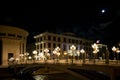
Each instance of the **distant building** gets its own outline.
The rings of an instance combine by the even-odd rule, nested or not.
[[[35,46],[36,44],[36,50],[39,52],[43,52],[45,48],[48,48],[51,54],[52,52],[58,45],[61,49],[62,54],[64,50],[65,51],[67,51],[71,48],[69,47],[74,44],[76,46],[76,50],[84,49],[88,55],[89,54],[92,53],[92,49],[91,44],[93,44],[93,41],[84,39],[82,38],[75,37],[75,35],[71,33],[59,34],[52,33],[46,32],[39,34],[33,37],[36,39]]]
[[[98,48],[99,48],[98,57],[101,57],[103,59],[107,58],[106,57],[107,45],[103,44],[97,44]]]
[[[22,29],[15,27],[10,26],[0,25],[0,65],[7,65],[8,63],[7,64],[8,60],[12,57],[15,58],[19,58],[19,54],[22,54],[26,52],[26,46],[27,36],[30,34],[28,32]]]

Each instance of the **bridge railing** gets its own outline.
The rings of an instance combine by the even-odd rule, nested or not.
[[[67,59],[58,59],[60,60],[56,59],[52,60],[53,59],[49,60],[46,60],[48,61],[42,60],[37,60],[35,61],[31,60],[25,61],[19,62],[21,61],[8,62],[8,65],[19,64],[29,64],[38,63],[45,64],[43,63],[54,64],[59,64],[57,63],[62,64],[69,64],[67,65],[74,64],[79,64],[77,65],[82,64],[99,64],[103,65],[101,64],[106,64],[106,60],[105,59],[101,60],[97,59],[85,59],[85,61],[81,60],[77,60],[75,59],[74,58],[73,63],[71,59],[65,60]],[[109,63],[107,64],[119,64],[119,61],[117,60],[109,60]]]

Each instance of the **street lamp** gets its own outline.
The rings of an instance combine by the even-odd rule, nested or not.
[[[94,58],[94,65],[95,63],[96,54],[99,52],[98,46],[95,42],[92,46],[93,50]]]
[[[78,57],[78,61],[79,60],[80,52],[80,50],[76,50],[78,51],[76,52]]]
[[[29,62],[31,62],[32,58],[30,55],[28,58]]]
[[[82,49],[81,48],[80,53],[82,53],[83,63],[85,63],[85,53],[84,55],[85,51],[86,50]]]
[[[67,63],[68,63],[68,55],[67,51],[64,51],[64,55]]]
[[[60,48],[58,47],[55,48],[56,51],[60,51]]]
[[[70,49],[72,52],[72,63],[73,65],[73,60],[74,60],[76,47],[73,45],[70,47]]]
[[[53,52],[53,60],[55,64],[55,60],[57,51],[55,49]]]
[[[44,59],[46,64],[47,59],[47,55],[49,51],[47,48],[44,50],[45,54],[44,54],[46,58]]]
[[[55,53],[57,56],[57,64],[59,59],[60,53],[60,48],[58,47],[55,48],[56,53]]]
[[[21,64],[24,60],[24,54],[20,54],[19,57],[20,55],[20,62]]]
[[[107,48],[106,51],[106,64],[109,64],[109,52]]]
[[[34,56],[33,55],[34,59],[34,63],[36,59],[37,61],[37,51],[35,50],[32,52]]]
[[[56,53],[57,57],[57,64],[59,60],[60,52],[58,52]]]
[[[119,60],[118,55],[120,52],[120,51],[118,47],[116,51],[117,55],[117,64]]]
[[[26,64],[27,62],[27,61],[29,53],[27,52],[25,53],[24,53]]]
[[[112,50],[114,53],[114,61],[116,59],[115,55],[116,49],[115,45],[114,47],[113,45]]]

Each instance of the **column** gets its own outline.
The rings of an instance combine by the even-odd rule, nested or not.
[[[42,53],[44,50],[44,43],[42,43]]]
[[[39,46],[39,54],[40,52],[40,43],[38,44]]]

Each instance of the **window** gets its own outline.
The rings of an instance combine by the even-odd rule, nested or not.
[[[46,43],[44,43],[44,48],[46,48]]]
[[[56,37],[54,35],[53,40],[54,41],[56,41]]]
[[[58,37],[58,42],[60,42],[60,37]]]
[[[22,36],[18,35],[17,36],[18,38],[22,38]]]
[[[82,44],[82,41],[80,39],[80,44]]]
[[[40,41],[42,41],[42,37],[40,37]]]
[[[40,44],[40,48],[42,48],[42,44]]]
[[[75,43],[75,40],[73,38],[72,43]]]
[[[16,37],[15,36],[14,34],[8,34],[8,36]]]
[[[36,38],[36,42],[40,41],[39,40],[39,38]]]
[[[46,36],[44,36],[44,40],[46,40]]]
[[[78,44],[78,40],[76,40],[77,45]]]
[[[60,47],[60,44],[57,44],[58,47]]]
[[[64,38],[64,42],[66,42],[66,38]]]
[[[48,48],[51,48],[51,43],[48,43]]]
[[[69,43],[71,43],[71,39],[69,39]]]
[[[56,46],[55,42],[54,44],[53,42],[53,48],[57,47]]]
[[[9,58],[14,57],[13,53],[8,53],[8,59],[11,59]]]
[[[0,33],[0,36],[5,36],[7,34],[5,33]]]
[[[63,44],[61,46],[64,52],[66,50],[66,46],[67,45]]]
[[[48,40],[51,40],[51,36],[48,36]]]

